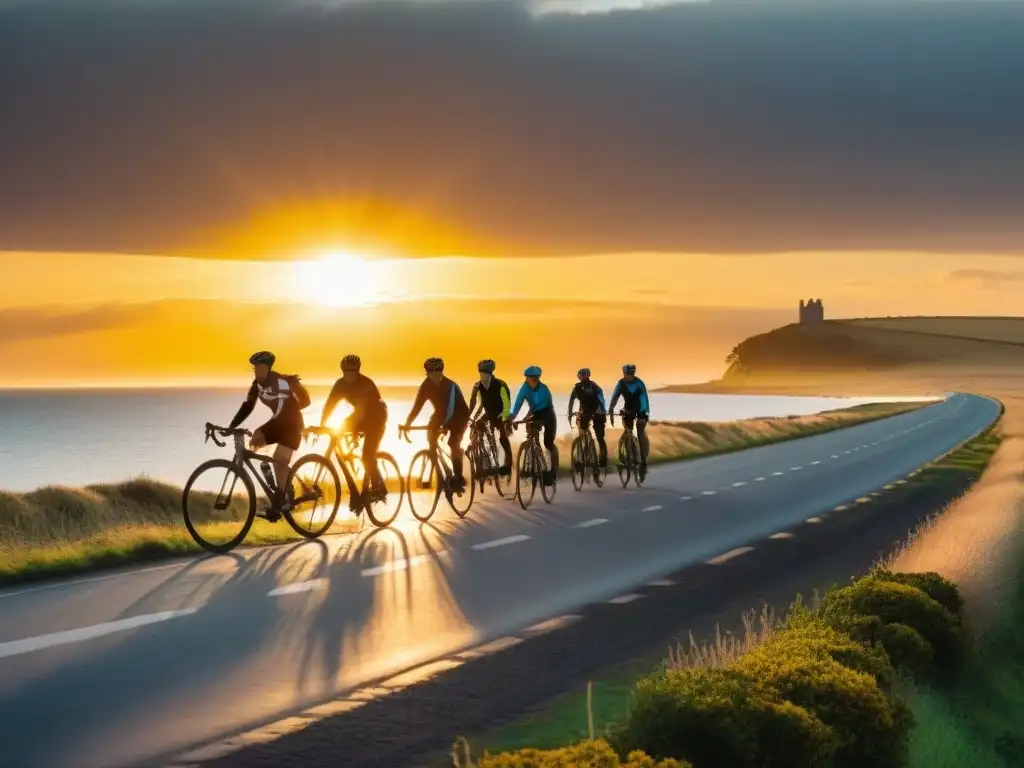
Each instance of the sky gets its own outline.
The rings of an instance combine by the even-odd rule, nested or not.
[[[255,348],[274,347],[284,365],[314,378],[332,376],[343,353],[358,352],[387,380],[416,380],[423,357],[438,354],[470,371],[478,357],[495,357],[511,371],[535,362],[567,380],[581,364],[614,372],[628,358],[660,384],[714,377],[730,347],[746,336],[794,320],[799,298],[821,297],[828,317],[913,314],[1016,314],[1023,280],[1024,104],[1017,74],[1024,64],[1024,6],[1006,3],[654,2],[635,0],[471,0],[361,3],[350,0],[26,0],[0,3],[0,346],[0,385],[217,381],[249,373],[245,360]]]

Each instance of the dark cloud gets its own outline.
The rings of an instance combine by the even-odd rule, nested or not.
[[[821,248],[896,248],[1021,251],[1024,190],[1024,110],[1019,73],[1024,70],[1024,7],[983,3],[741,6],[723,2],[650,11],[533,18],[511,1],[411,7],[376,2],[329,12],[265,0],[92,3],[82,0],[62,7],[43,2],[0,12],[0,248],[169,252],[202,242],[209,228],[235,224],[262,210],[307,199],[366,197],[412,206],[445,223],[467,229],[481,254],[558,254],[630,249],[735,252]]]

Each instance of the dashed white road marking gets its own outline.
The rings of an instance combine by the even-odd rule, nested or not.
[[[596,518],[588,520],[573,525],[572,528],[577,529],[582,529],[604,524],[609,522],[609,520],[605,518]]]
[[[300,593],[323,589],[327,587],[329,583],[329,579],[315,579],[285,585],[276,588],[268,592],[268,597],[273,597]]]
[[[762,482],[766,480],[766,478],[762,476],[763,477],[759,477],[755,478],[754,482]]]
[[[680,501],[686,502],[692,500],[692,496],[687,496],[683,495],[685,496],[680,496]]]
[[[772,473],[772,476],[782,476],[784,473],[780,471],[778,471]]]
[[[794,538],[794,534],[787,532],[780,532],[772,535],[768,538],[775,540]]]
[[[663,505],[653,505],[641,509],[641,512],[650,512],[659,511],[663,509]]]
[[[791,467],[789,471],[798,471],[803,469],[803,467],[801,466],[793,466],[795,467]]]
[[[712,490],[704,490],[701,495],[706,496],[711,496],[716,495],[717,492]]]
[[[707,564],[717,565],[722,564],[753,550],[755,548],[747,546],[734,549],[706,561]]]
[[[811,517],[805,520],[806,523],[813,524],[819,523],[823,521],[823,518],[815,516],[816,517]]]
[[[15,656],[52,647],[90,640],[110,634],[137,628],[197,613],[199,607],[184,609],[172,610],[130,617],[72,630],[62,631],[19,640],[0,643],[0,658]]]
[[[814,461],[809,464],[812,466],[821,464],[820,460],[817,461]]]
[[[740,482],[735,482],[731,485],[734,487],[741,487],[747,485],[747,481],[738,481]]]
[[[839,505],[835,507],[832,510],[837,512],[841,511],[845,511],[849,507],[846,505]]]
[[[404,558],[387,562],[383,565],[362,569],[360,573],[361,577],[371,577],[394,572],[404,571],[426,563],[432,560],[432,556],[424,554],[414,556],[410,558]]]
[[[643,597],[644,596],[636,593],[631,593],[619,596],[608,601],[611,604],[623,604],[628,603]]]
[[[837,459],[840,457],[837,455],[832,455],[831,454],[830,459]]]
[[[478,550],[484,550],[516,543],[529,540],[531,536],[521,534],[472,545],[471,549]]]

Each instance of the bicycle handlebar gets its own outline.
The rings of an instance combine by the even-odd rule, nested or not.
[[[407,442],[411,443],[412,441],[409,435],[409,432],[416,431],[427,431],[433,428],[429,425],[413,426],[407,427],[404,425],[398,425],[398,430],[399,436]],[[448,431],[446,427],[441,427],[437,429],[437,430],[440,435]]]
[[[248,430],[243,428],[226,428],[207,422],[205,426],[205,435],[204,442],[211,440],[220,447],[225,447],[227,443],[218,439],[217,434],[226,437],[233,437],[242,436],[251,437],[253,433]]]

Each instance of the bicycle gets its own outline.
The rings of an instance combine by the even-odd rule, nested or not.
[[[599,463],[596,441],[591,432],[589,422],[592,417],[578,412],[570,415],[569,423],[571,428],[573,416],[580,431],[571,444],[571,454],[573,478],[573,483],[575,490],[580,491],[584,483],[592,480],[598,488],[603,486],[607,472],[607,466],[602,467]],[[586,426],[581,418],[586,418]]]
[[[516,495],[522,508],[527,510],[535,495],[537,485],[540,481],[542,496],[549,505],[555,497],[557,480],[557,466],[554,470],[553,484],[549,486],[543,483],[543,475],[547,466],[544,454],[546,450],[540,443],[539,436],[541,425],[528,416],[519,422],[513,422],[512,427],[516,428],[521,424],[527,424],[527,437],[519,447],[517,459]],[[530,491],[528,501],[523,495],[523,480],[530,480]]]
[[[351,511],[365,514],[376,528],[387,528],[396,518],[400,510],[405,488],[403,478],[396,460],[390,453],[378,452],[376,460],[379,474],[384,481],[383,488],[372,486],[371,478],[356,451],[360,438],[365,439],[365,434],[361,432],[337,432],[328,428],[310,427],[304,430],[303,436],[329,436],[329,444],[323,455],[327,457],[334,456],[339,464],[346,483],[349,496],[352,501],[349,506]]]
[[[275,501],[277,488],[267,456],[246,449],[245,438],[253,436],[249,430],[238,428],[229,429],[206,423],[204,443],[211,440],[221,448],[228,444],[218,439],[218,435],[234,439],[234,455],[232,459],[216,458],[202,463],[192,472],[183,489],[182,504],[185,526],[196,543],[207,551],[222,554],[230,551],[244,540],[257,516],[256,487],[250,474],[255,478],[270,502],[267,510],[261,516],[274,523],[282,516],[300,536],[310,539],[319,538],[333,523],[341,500],[336,497],[323,525],[314,530],[308,530],[301,526],[295,511],[299,504],[320,499],[325,495],[315,483],[310,493],[295,497],[292,481],[299,469],[311,465],[318,465],[317,478],[323,470],[333,479],[335,489],[339,482],[336,469],[322,457],[314,454],[301,457],[289,470],[285,503],[279,508]],[[215,519],[213,512],[229,512],[233,522],[244,518],[240,532],[225,543],[218,544],[206,539],[197,526],[197,522],[209,531],[220,528],[229,521]],[[224,479],[216,493],[197,489],[195,498],[189,498],[201,476],[209,471],[224,471]],[[236,496],[235,490],[239,480],[246,498]],[[253,460],[260,461],[260,471],[255,470]]]
[[[470,474],[462,490],[456,490],[454,486],[455,479],[451,461],[450,452],[441,446],[440,438],[446,430],[440,429],[433,448],[428,447],[417,452],[411,461],[406,485],[410,508],[414,517],[421,522],[428,522],[433,515],[443,491],[450,506],[458,517],[464,518],[471,507],[475,494],[475,489],[472,460],[464,464]],[[414,491],[428,490],[434,488],[433,499],[427,512],[422,498],[418,507],[414,500]],[[430,426],[408,427],[399,425],[399,435],[411,444],[410,431],[428,431]],[[439,476],[443,478],[442,482],[437,482]]]
[[[634,431],[636,415],[626,410],[622,410],[617,414],[623,419],[623,433],[620,437],[617,450],[618,456],[618,474],[623,487],[626,488],[631,476],[636,487],[641,487],[643,482],[640,477],[641,450],[638,438]]]
[[[475,478],[482,494],[488,483],[493,483],[499,496],[506,497],[511,489],[511,472],[503,472],[503,466],[498,460],[498,442],[495,438],[494,430],[485,415],[470,422],[470,443],[466,453],[473,465]],[[505,489],[501,486],[505,482]]]

